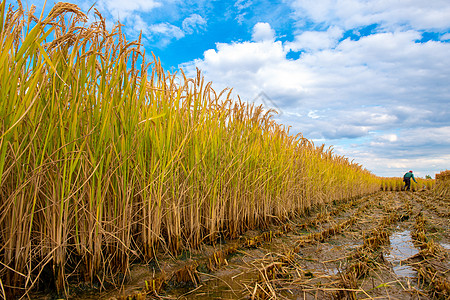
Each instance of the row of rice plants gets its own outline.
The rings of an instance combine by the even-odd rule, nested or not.
[[[384,262],[383,254],[380,247],[389,243],[389,235],[387,228],[391,225],[397,222],[403,221],[409,217],[409,215],[401,215],[387,206],[383,208],[392,211],[378,222],[378,225],[365,235],[364,233],[363,245],[357,248],[353,254],[349,258],[343,272],[340,275],[340,285],[344,288],[336,292],[336,297],[339,298],[358,299],[357,294],[362,293],[370,298],[370,295],[360,287],[359,280],[368,276],[374,270],[378,269]]]
[[[435,196],[437,189],[435,189],[429,193],[425,194],[422,194],[417,197],[413,198],[425,208],[430,211],[432,211],[438,216],[444,218],[449,218],[450,216],[450,207],[449,203],[444,200],[447,198],[442,197],[441,200],[440,198]],[[438,185],[435,186],[438,187]]]
[[[434,191],[436,196],[449,197],[450,195],[450,170],[445,170],[435,175],[436,181],[436,185]]]
[[[414,231],[411,232],[411,235],[414,240],[415,246],[419,248],[420,252],[415,257],[421,259],[417,262],[412,265],[418,274],[418,284],[428,289],[430,296],[434,299],[449,299],[450,295],[450,282],[446,273],[448,273],[448,255],[444,248],[438,243],[434,241],[431,237],[426,235],[426,223],[429,221],[424,217],[421,211],[416,217],[416,221],[414,227]]]
[[[239,101],[233,102],[228,91],[216,93],[200,74],[193,78],[165,72],[156,58],[150,63],[145,62],[146,54],[139,41],[127,41],[119,25],[109,32],[101,15],[96,11],[96,20],[87,23],[87,16],[74,4],[57,3],[47,16],[35,17],[32,10],[26,14],[19,1],[17,9],[7,8],[5,0],[0,5],[0,157],[0,282],[8,294],[23,293],[36,286],[43,280],[43,273],[52,275],[45,279],[61,293],[68,292],[69,281],[105,282],[105,277],[112,281],[117,273],[127,274],[132,259],[151,260],[159,250],[178,253],[185,247],[196,247],[205,242],[215,242],[219,236],[236,237],[246,229],[264,226],[274,219],[286,219],[314,205],[374,192],[379,189],[380,179],[360,166],[315,145],[300,135],[294,136],[272,119],[272,112]]]
[[[384,191],[402,191],[404,188],[405,183],[404,183],[402,178],[400,177],[385,177],[381,178],[381,190]],[[432,190],[435,186],[435,180],[432,179],[416,178],[417,183],[413,181],[411,181],[411,191],[428,190]]]

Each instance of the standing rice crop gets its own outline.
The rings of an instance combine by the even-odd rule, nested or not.
[[[101,15],[95,10],[96,19],[89,23],[85,14],[74,4],[57,3],[47,16],[35,17],[32,10],[25,14],[19,1],[17,9],[7,8],[3,0],[0,6],[0,255],[0,277],[3,294],[20,295],[45,283],[54,287],[59,294],[68,293],[69,282],[114,283],[117,274],[127,274],[131,261],[136,258],[150,260],[160,251],[178,253],[186,247],[197,247],[205,242],[214,243],[220,237],[236,237],[245,230],[265,226],[273,221],[288,218],[311,206],[373,192],[379,189],[380,180],[357,164],[315,145],[300,135],[295,136],[272,119],[273,112],[240,101],[234,102],[227,91],[216,93],[199,73],[193,78],[165,72],[156,56],[150,64],[140,41],[127,41],[119,25],[108,31]]]
[[[450,195],[450,170],[445,170],[435,175],[435,178],[436,182],[434,188],[434,193],[439,196],[445,197],[449,197]]]

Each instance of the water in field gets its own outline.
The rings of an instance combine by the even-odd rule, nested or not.
[[[444,243],[440,243],[443,248],[449,250],[450,250],[450,244]]]
[[[402,262],[406,259],[418,253],[418,250],[414,247],[409,230],[402,231],[393,233],[390,238],[390,246],[387,253],[385,257],[393,266],[393,270],[397,276],[406,277],[416,277],[416,273],[412,267]]]
[[[214,275],[208,274],[202,274],[202,283],[195,290],[191,287],[186,289],[182,288],[174,289],[168,292],[168,296],[185,299],[197,299],[201,298],[206,299],[236,299],[243,298],[248,292],[246,294],[246,286],[250,287],[257,278],[252,274],[245,273],[240,270],[232,270],[226,267],[225,270],[220,270],[218,274]]]

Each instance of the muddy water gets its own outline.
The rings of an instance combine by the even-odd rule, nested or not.
[[[450,250],[450,244],[444,243],[440,243],[443,248],[447,250]]]
[[[244,297],[247,293],[245,287],[248,286],[258,278],[252,274],[243,272],[239,269],[234,269],[226,268],[215,275],[207,274],[201,274],[202,283],[194,290],[193,287],[187,288],[175,288],[167,292],[167,296],[176,298],[187,299],[197,299],[201,298],[205,300],[220,299],[238,299]]]
[[[397,276],[406,277],[416,277],[417,275],[416,271],[410,266],[402,262],[406,259],[418,253],[418,250],[415,248],[411,238],[411,233],[408,229],[403,231],[397,231],[392,234],[390,238],[390,246],[387,250],[388,252],[385,257],[393,266],[393,270]]]

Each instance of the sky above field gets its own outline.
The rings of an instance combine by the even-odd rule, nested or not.
[[[110,28],[119,19],[129,40],[135,40],[142,31],[144,45],[148,54],[152,52],[160,58],[165,69],[172,72],[182,68],[189,76],[194,76],[197,68],[201,69],[206,81],[212,81],[216,91],[228,87],[233,88],[233,97],[279,110],[276,121],[290,127],[293,134],[300,132],[318,145],[334,146],[334,153],[348,157],[379,176],[402,176],[407,170],[413,170],[417,176],[431,175],[450,168],[450,1],[446,0],[286,0],[282,1],[248,0],[231,1],[223,0],[96,0],[65,1],[77,4],[86,13],[93,4],[106,19]],[[44,1],[28,0],[23,6],[37,5],[37,12],[41,11]],[[48,1],[46,12],[54,2]]]

